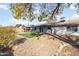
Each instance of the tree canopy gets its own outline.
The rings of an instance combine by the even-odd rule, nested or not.
[[[27,19],[31,21],[34,20],[35,18],[38,18],[39,21],[45,20],[44,19],[48,21],[50,21],[50,20],[56,20],[56,15],[58,15],[61,14],[64,9],[64,8],[67,8],[69,7],[72,5],[75,7],[78,14],[79,4],[78,3],[72,4],[72,3],[16,3],[14,4],[14,3],[10,4],[10,9],[12,12],[14,18],[16,18],[16,19],[24,19],[25,21]],[[37,10],[38,10],[38,11]],[[38,13],[37,13],[38,12]]]

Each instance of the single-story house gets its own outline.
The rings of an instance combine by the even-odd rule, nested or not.
[[[57,34],[61,34],[59,33],[64,34],[70,34],[75,35],[73,34],[78,35],[79,35],[79,19],[68,19],[70,20],[66,20],[63,22],[57,23],[56,26]]]
[[[49,23],[42,24],[34,26],[33,25],[33,29],[35,32],[48,33],[52,33],[56,32],[58,34],[72,34],[77,33],[78,35],[79,31],[79,19],[70,19],[68,20],[62,21]],[[55,30],[55,31],[54,32],[54,30]]]

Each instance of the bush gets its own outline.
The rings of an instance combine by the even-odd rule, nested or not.
[[[1,44],[4,45],[8,45],[9,41],[14,40],[15,36],[14,28],[12,27],[0,27],[0,46]]]

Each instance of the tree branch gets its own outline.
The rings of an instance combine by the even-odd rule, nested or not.
[[[59,2],[53,11],[52,10],[52,14],[50,18],[51,20],[54,16],[55,15],[59,13],[59,8],[61,4]]]

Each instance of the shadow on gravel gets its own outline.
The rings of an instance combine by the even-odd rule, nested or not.
[[[13,52],[14,52],[12,48],[13,46],[18,45],[25,42],[26,38],[18,38],[20,39],[16,39],[12,41],[7,45],[9,46],[0,45],[0,56],[14,56]]]
[[[53,34],[45,33],[52,36],[65,42],[68,43],[73,46],[77,48],[79,48],[79,42],[75,41],[73,41],[70,37],[66,36],[66,38],[61,36],[57,34]]]
[[[14,45],[18,45],[25,42],[26,38],[18,38],[20,39],[16,39],[12,41],[8,44],[9,47],[13,47]]]
[[[3,45],[0,45],[0,56],[13,56],[13,50],[10,48]]]

